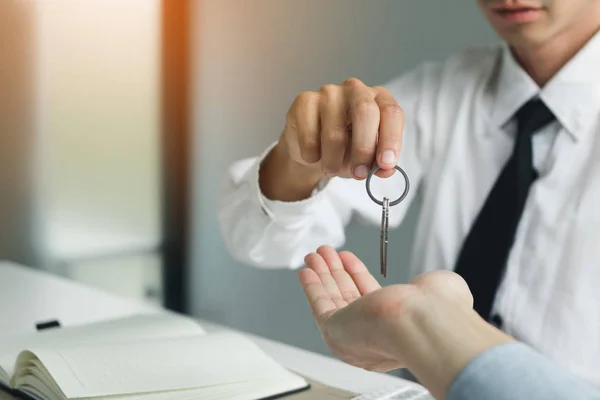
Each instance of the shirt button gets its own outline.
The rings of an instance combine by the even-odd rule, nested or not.
[[[503,322],[502,317],[498,314],[494,314],[491,316],[490,323],[499,329],[502,329]]]

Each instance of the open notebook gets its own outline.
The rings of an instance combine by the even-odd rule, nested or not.
[[[206,399],[251,400],[275,398],[307,389],[309,385],[306,380],[282,367],[268,356],[248,338],[235,333],[207,333],[193,320],[171,314],[139,315],[88,325],[50,329],[31,334],[9,337],[0,337],[0,386],[18,396],[42,400],[84,399],[127,400],[183,400]]]

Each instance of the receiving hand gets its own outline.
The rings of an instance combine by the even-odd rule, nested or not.
[[[331,247],[323,246],[314,253],[307,255],[305,259],[307,267],[299,271],[299,277],[316,323],[325,342],[335,356],[349,364],[369,370],[383,372],[406,367],[407,351],[416,344],[409,341],[415,340],[412,336],[404,334],[415,324],[414,317],[425,308],[436,314],[436,305],[448,306],[464,310],[472,309],[472,298],[466,284],[458,275],[448,271],[438,271],[420,276],[407,285],[393,285],[382,288],[363,263],[354,254],[347,252],[338,253]]]

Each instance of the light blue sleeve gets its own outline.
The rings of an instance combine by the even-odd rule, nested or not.
[[[595,388],[554,364],[526,345],[521,343],[511,343],[497,346],[483,353],[470,362],[453,383],[447,392],[446,400],[519,400],[523,399],[532,400],[593,400],[600,399],[600,390]]]

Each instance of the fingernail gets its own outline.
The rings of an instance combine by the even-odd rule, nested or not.
[[[362,165],[358,165],[360,166],[355,167],[354,172],[355,176],[361,179],[365,178],[368,176],[369,170],[366,166]]]
[[[390,150],[387,150],[383,152],[381,159],[382,162],[386,164],[390,164],[391,165],[396,163],[396,157],[394,151]]]

